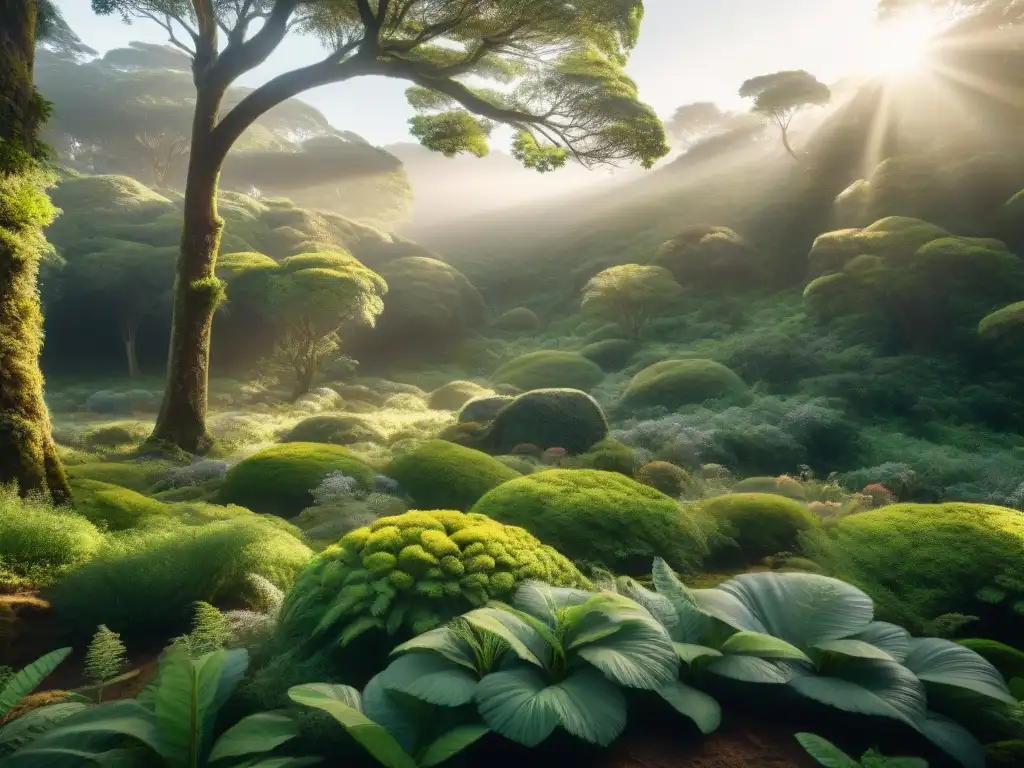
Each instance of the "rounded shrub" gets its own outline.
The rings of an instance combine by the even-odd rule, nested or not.
[[[493,380],[498,383],[512,385],[523,390],[530,390],[561,387],[583,390],[589,390],[603,379],[604,373],[598,365],[579,354],[555,350],[542,350],[514,358],[501,366],[493,376]]]
[[[484,423],[493,421],[502,408],[512,402],[515,398],[508,395],[484,395],[486,396],[475,397],[464,403],[458,414],[458,420],[460,424],[469,422]]]
[[[131,461],[110,461],[79,464],[68,467],[68,476],[74,480],[93,480],[112,484],[140,492],[148,491],[179,467],[176,463],[160,460],[133,460]]]
[[[506,481],[517,478],[519,474],[485,453],[444,440],[431,440],[413,450],[394,459],[384,470],[386,475],[395,479],[419,509],[450,509],[467,510],[488,491]]]
[[[97,526],[110,531],[119,531],[142,527],[155,519],[170,519],[170,509],[166,504],[126,488],[98,481],[85,479],[73,481],[72,486],[76,511]]]
[[[540,389],[520,395],[498,413],[482,443],[483,449],[494,455],[511,454],[516,446],[530,444],[542,450],[554,447],[564,448],[569,454],[584,453],[608,435],[608,426],[604,413],[596,401],[584,392],[573,389]]]
[[[607,437],[595,444],[585,453],[580,455],[574,464],[580,467],[618,473],[632,478],[634,473],[636,460],[634,450],[630,447],[611,437]]]
[[[797,539],[800,532],[810,529],[814,523],[813,517],[806,507],[798,502],[775,494],[755,493],[731,493],[699,502],[699,507],[721,525],[720,532],[733,539],[745,564],[752,564],[769,555],[781,552],[793,552],[797,547]]]
[[[95,428],[84,433],[81,437],[82,446],[90,450],[122,447],[140,442],[151,430],[151,426],[139,423],[131,424],[113,424]]]
[[[681,467],[666,461],[652,461],[641,467],[637,474],[636,479],[640,482],[651,487],[668,496],[675,498],[696,493],[700,490],[700,484],[691,474]]]
[[[615,372],[625,367],[639,347],[635,342],[625,339],[614,338],[595,342],[587,345],[580,350],[581,355],[595,363],[604,371]]]
[[[753,284],[758,272],[758,255],[755,249],[740,235],[728,227],[705,225],[692,225],[659,247],[651,263],[668,269],[680,284],[705,291],[734,290]]]
[[[315,489],[327,474],[338,471],[355,478],[368,488],[374,483],[375,471],[344,447],[317,443],[295,442],[269,447],[243,460],[229,470],[218,493],[218,501],[223,504],[236,504],[256,512],[264,512],[286,517],[295,516],[303,509],[313,504],[311,489]]]
[[[1006,343],[1016,345],[1024,338],[1024,301],[1020,301],[1001,308],[985,316],[978,325],[978,335],[987,342],[1001,344]]]
[[[438,439],[447,441],[464,447],[479,449],[482,445],[488,430],[488,424],[472,421],[467,421],[445,427],[438,435]],[[392,449],[394,450],[394,443]]]
[[[492,326],[498,330],[515,332],[518,331],[529,331],[538,329],[541,325],[541,321],[535,312],[525,307],[516,307],[503,313],[493,321]]]
[[[654,364],[638,372],[631,380],[622,398],[621,405],[629,408],[659,406],[674,410],[680,407],[715,399],[743,400],[749,396],[746,385],[733,371],[721,364],[708,359],[690,359],[686,360],[669,360]]]
[[[286,443],[306,442],[311,443],[326,443],[338,445],[350,445],[364,442],[385,443],[386,435],[369,420],[355,415],[324,415],[307,418],[295,425],[285,436],[282,441]]]
[[[652,556],[662,556],[676,569],[691,568],[698,564],[706,550],[703,534],[693,518],[674,500],[656,490],[617,473],[594,470],[553,469],[512,480],[487,493],[472,508],[472,512],[486,515],[500,522],[523,527],[573,560],[598,564],[616,572],[637,574],[649,571]]]
[[[733,487],[733,492],[740,493],[774,494],[800,501],[807,501],[806,490],[800,482],[791,477],[783,475],[778,477],[752,477],[741,480]]]
[[[456,411],[472,398],[493,394],[492,391],[473,382],[458,380],[446,384],[430,393],[428,404],[431,409]]]

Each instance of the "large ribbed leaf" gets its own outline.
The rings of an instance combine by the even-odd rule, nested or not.
[[[413,755],[427,737],[424,733],[427,718],[423,717],[424,712],[437,709],[434,705],[428,704],[401,693],[390,691],[383,686],[381,674],[377,674],[367,682],[362,693],[362,712],[371,720],[384,728],[400,745],[408,754]]]
[[[717,658],[708,663],[706,669],[711,673],[737,681],[762,684],[781,684],[789,682],[791,675],[787,668],[756,657],[734,656],[726,656],[721,658]]]
[[[665,627],[671,637],[675,637],[676,632],[681,634],[680,619],[671,601],[665,596],[647,589],[629,577],[621,577],[620,589],[622,594],[644,607],[657,620]],[[697,608],[694,602],[693,607]]]
[[[365,748],[374,759],[386,768],[416,768],[416,763],[402,748],[386,729],[366,717],[362,712],[346,703],[351,698],[345,690],[333,691],[334,688],[345,688],[345,686],[330,686],[325,684],[298,685],[289,689],[288,696],[298,704],[325,711],[343,726],[348,734]]]
[[[37,659],[16,673],[8,682],[0,692],[0,716],[5,715],[23,698],[30,693],[71,653],[72,649],[68,647],[52,651]]]
[[[554,628],[557,613],[566,608],[579,605],[594,597],[594,593],[579,589],[555,587],[540,581],[527,581],[520,585],[515,594],[512,601],[515,607],[528,613],[547,624],[550,628]]]
[[[4,725],[0,730],[0,755],[9,754],[31,742],[70,716],[81,713],[92,706],[88,703],[77,701],[61,701],[30,710]]]
[[[548,685],[538,670],[525,667],[518,668],[496,672],[485,676],[478,685],[475,697],[481,717],[491,729],[511,740],[529,747],[535,747],[549,737],[560,722],[558,714],[549,701],[539,695]]]
[[[810,662],[809,658],[801,650],[781,639],[765,634],[746,631],[739,631],[728,638],[721,646],[722,654],[733,654],[747,656],[755,656],[767,659],[795,659]]]
[[[418,764],[423,768],[429,768],[444,762],[470,746],[490,731],[486,726],[475,724],[468,724],[455,727],[438,738],[425,749],[419,759]]]
[[[577,648],[576,653],[599,670],[607,677],[622,686],[652,690],[677,679],[679,674],[679,659],[665,629],[651,617],[648,622],[630,621],[621,625],[618,631],[590,644]]]
[[[707,694],[677,681],[658,688],[657,693],[676,710],[693,721],[704,734],[712,733],[721,725],[721,707],[715,699]]]
[[[903,664],[924,682],[967,689],[979,694],[1011,704],[1015,701],[1001,675],[991,663],[972,650],[951,641],[935,638],[913,638],[910,642],[910,650]]]
[[[797,676],[788,683],[791,687],[805,697],[848,712],[892,718],[902,721],[916,728],[925,720],[926,698],[923,684],[906,668],[896,663],[876,660],[840,659],[830,665],[829,676],[817,675],[812,672]]]
[[[662,558],[655,558],[652,567],[652,579],[658,594],[669,600],[676,614],[676,621],[671,628],[670,635],[674,641],[691,644],[699,644],[708,619],[702,611],[694,592],[686,588]]]
[[[478,681],[476,674],[438,654],[419,651],[405,654],[394,660],[380,675],[381,684],[388,690],[401,692],[435,705],[452,707],[464,705],[472,700]]]
[[[849,756],[830,742],[823,738],[814,734],[806,733],[796,733],[795,737],[808,753],[812,757],[825,768],[860,768],[860,763]]]
[[[690,592],[705,617],[709,616],[735,629],[763,633],[768,632],[761,622],[745,604],[730,593],[717,588],[712,589],[695,589]]]
[[[220,736],[214,744],[208,758],[210,762],[224,758],[268,752],[299,735],[299,731],[295,722],[287,716],[270,712],[263,712],[251,715],[240,720]]]
[[[985,768],[986,762],[984,749],[974,736],[956,722],[934,712],[928,712],[926,719],[919,729],[921,733],[933,743],[956,760],[966,768]]]
[[[853,658],[872,659],[894,662],[895,660],[890,654],[878,647],[865,641],[851,638],[842,638],[836,640],[824,641],[813,646],[814,650],[839,654]]]
[[[897,662],[902,663],[906,657],[910,647],[910,633],[905,629],[894,624],[878,621],[873,621],[863,630],[848,637],[852,639],[856,639],[869,643],[886,652]]]
[[[476,609],[464,614],[462,618],[479,629],[493,634],[503,639],[520,659],[539,666],[544,666],[544,660],[549,657],[550,649],[532,626],[514,614],[501,608],[491,606]]]
[[[184,651],[175,649],[166,653],[161,661],[154,705],[154,710],[169,757],[178,764],[194,765],[203,750],[203,744],[211,735],[204,730],[207,714],[215,699],[226,652],[222,650],[192,660]]]
[[[673,643],[674,648],[678,657],[683,663],[690,664],[696,659],[704,657],[721,657],[723,654],[718,650],[705,646],[693,644],[681,643]]]
[[[475,659],[465,639],[461,637],[448,626],[444,626],[431,630],[397,646],[390,655],[397,655],[415,650],[430,651],[440,655],[452,662],[464,667],[472,672],[476,671]]]
[[[755,617],[763,629],[729,623],[737,628],[764,632],[784,640],[802,649],[827,641],[842,638],[866,629],[873,619],[873,602],[865,593],[849,584],[833,578],[807,573],[782,573],[764,572],[741,575],[718,586],[716,590],[732,595]]]

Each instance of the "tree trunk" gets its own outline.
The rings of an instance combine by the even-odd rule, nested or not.
[[[23,202],[37,196],[39,207],[47,201],[39,181],[28,175],[37,169],[40,150],[37,136],[46,112],[33,86],[36,14],[36,0],[0,0],[0,178],[3,182],[0,195],[18,195],[19,205],[0,204],[0,399],[0,483],[17,483],[20,493],[47,492],[57,504],[71,501],[69,485],[52,438],[48,411],[43,398],[43,378],[38,364],[42,345],[42,317],[37,288],[37,278],[40,248],[45,243],[39,220],[23,215]]]
[[[301,362],[296,371],[297,377],[297,384],[293,398],[293,402],[311,390],[314,377],[317,366],[316,361],[306,359]]]
[[[184,201],[184,219],[174,292],[172,331],[169,351],[167,383],[152,439],[171,443],[190,453],[205,453],[212,443],[206,429],[206,419],[211,331],[214,313],[223,295],[223,286],[213,273],[224,223],[217,213],[217,196],[219,176],[225,155],[215,146],[211,136],[223,91],[200,85],[198,91]]]
[[[125,348],[129,377],[132,379],[138,378],[141,373],[137,356],[137,323],[133,320],[125,323],[122,330],[122,337]]]
[[[782,139],[783,145],[788,154],[796,161],[800,163],[800,158],[795,152],[790,144],[788,137],[788,132],[786,128],[782,126]]]

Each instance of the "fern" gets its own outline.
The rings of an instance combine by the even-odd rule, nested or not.
[[[192,630],[189,634],[177,637],[170,646],[182,649],[192,659],[223,649],[230,636],[230,628],[227,620],[220,610],[206,602],[198,601],[195,605]]]
[[[104,625],[100,625],[92,639],[87,651],[85,663],[85,672],[87,677],[96,684],[97,703],[102,703],[103,693],[105,686],[120,674],[126,665],[126,649],[118,634],[110,630]]]

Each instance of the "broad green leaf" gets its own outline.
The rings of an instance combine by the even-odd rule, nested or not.
[[[558,612],[566,608],[583,604],[595,595],[587,590],[555,587],[539,581],[527,581],[520,585],[515,593],[512,601],[515,607],[530,614],[543,622],[552,629],[555,625],[555,617]]]
[[[673,643],[674,648],[679,659],[686,664],[690,664],[695,660],[702,657],[720,657],[723,655],[720,651],[706,646],[682,643]]]
[[[606,746],[616,739],[625,728],[627,716],[626,701],[619,688],[596,671],[583,668],[572,673],[557,685],[549,686],[539,694],[557,714],[560,725],[569,733],[593,744]]]
[[[760,633],[741,630],[728,638],[721,646],[721,651],[725,654],[732,654],[750,656],[755,656],[768,659],[795,659],[810,662],[809,658],[801,650],[781,639]]]
[[[631,621],[622,625],[618,631],[603,638],[599,641],[577,648],[575,653],[595,667],[608,678],[622,686],[652,690],[677,679],[679,675],[679,658],[664,628],[653,619],[648,623]]]
[[[926,719],[919,729],[922,734],[930,741],[951,756],[966,768],[985,768],[986,760],[983,746],[979,743],[975,737],[962,726],[950,719],[933,712],[928,712]]]
[[[501,637],[520,659],[539,666],[543,666],[541,659],[543,654],[538,647],[541,641],[532,627],[521,619],[510,613],[499,608],[485,606],[463,614],[462,618],[482,630]]]
[[[91,704],[77,701],[61,701],[30,710],[0,727],[0,754],[8,754],[38,738],[44,733],[72,715],[78,714],[90,708]]]
[[[666,596],[647,589],[628,577],[621,577],[621,584],[620,588],[623,594],[636,602],[650,612],[666,629],[671,637],[675,637],[676,633],[681,632],[680,619],[673,604]]]
[[[208,758],[211,762],[222,758],[268,752],[299,735],[299,730],[295,722],[287,716],[270,712],[262,712],[243,718],[221,735],[214,744]]]
[[[821,642],[812,647],[817,650],[834,653],[854,658],[873,659],[894,662],[894,658],[885,651],[870,643],[850,638],[844,638],[835,640]]]
[[[708,663],[706,669],[711,673],[737,681],[762,684],[783,684],[789,682],[791,676],[786,669],[769,661],[755,657],[737,656],[726,656],[721,658],[717,658]]]
[[[351,698],[346,691],[333,691],[335,687],[345,688],[345,686],[332,686],[325,684],[308,684],[289,688],[288,696],[298,704],[322,710],[329,714],[342,725],[349,734],[376,760],[387,768],[416,768],[416,763],[384,728],[370,720],[361,712],[345,702]]]
[[[166,760],[168,756],[157,720],[151,711],[134,700],[112,701],[97,707],[92,707],[64,719],[58,728],[51,729],[4,761],[6,765],[51,765],[43,757],[55,750],[95,750],[95,754],[101,754],[103,750],[124,743],[126,739],[149,749],[143,754],[150,763],[156,757]]]
[[[707,694],[677,681],[658,688],[657,693],[677,711],[693,721],[703,734],[708,734],[717,730],[721,723],[721,707],[715,699]]]
[[[209,712],[216,696],[225,659],[223,649],[192,660],[182,650],[174,649],[165,653],[161,661],[154,709],[164,742],[173,761],[186,765],[194,765],[211,733],[206,728]]]
[[[788,684],[801,695],[824,704],[849,712],[893,718],[916,728],[925,720],[926,698],[923,684],[906,668],[893,662],[857,659],[840,659],[830,668],[830,676],[819,676],[812,672],[792,679]]]
[[[906,657],[910,647],[910,633],[902,627],[890,623],[878,621],[873,621],[863,630],[848,637],[867,642],[888,653],[895,661],[902,663]]]
[[[851,757],[827,740],[814,734],[806,733],[796,733],[795,737],[801,745],[818,763],[826,768],[859,768],[860,763]]]
[[[249,661],[248,649],[243,648],[232,648],[223,651],[224,655],[221,665],[214,696],[207,710],[206,730],[212,734],[216,716],[244,677]]]
[[[322,762],[324,758],[318,757],[270,757],[247,763],[237,768],[300,768],[304,766],[316,765]]]
[[[913,638],[910,644],[910,650],[903,664],[924,682],[963,688],[1000,701],[1011,703],[1015,701],[1001,675],[990,662],[972,650],[951,641],[935,638]]]
[[[440,655],[420,651],[405,654],[394,660],[380,675],[382,685],[388,690],[401,692],[434,705],[453,707],[460,706],[470,702],[479,681],[476,674]]]
[[[528,747],[535,747],[549,737],[560,722],[558,713],[550,702],[539,695],[548,686],[539,671],[525,666],[493,673],[486,676],[479,683],[475,697],[481,717],[491,729],[511,740]]]
[[[468,646],[466,640],[462,638],[449,627],[445,626],[431,630],[397,646],[390,654],[394,656],[415,650],[430,651],[438,654],[454,663],[464,667],[472,672],[476,672],[475,659]]]
[[[116,748],[101,752],[71,747],[39,747],[34,744],[13,754],[4,759],[4,767],[17,768],[80,768],[84,765],[98,765],[104,768],[150,768],[153,763],[151,754],[129,748]]]
[[[9,681],[0,692],[0,716],[5,715],[23,698],[33,691],[71,652],[72,648],[62,648],[50,652],[37,659],[16,673]]]
[[[375,723],[381,726],[395,739],[407,754],[413,755],[432,734],[423,734],[428,720],[434,719],[441,714],[436,706],[422,702],[407,695],[387,690],[382,683],[382,674],[379,673],[369,680],[362,693],[362,711],[365,716]]]
[[[658,594],[669,600],[676,614],[676,621],[670,635],[674,641],[692,644],[699,643],[707,620],[693,592],[684,585],[662,558],[655,558],[652,567],[652,579]]]
[[[526,633],[523,638],[542,662],[547,662],[552,658],[552,654],[560,653],[564,650],[563,645],[556,634],[556,630],[540,619],[523,610],[499,601],[490,601],[488,606],[500,611],[499,618],[503,615],[514,618],[532,630],[533,634]],[[582,606],[573,606],[562,611],[559,619],[572,620],[565,617],[572,611],[580,612],[584,610]],[[511,622],[510,627],[519,626],[515,622]]]
[[[763,572],[740,575],[709,591],[720,591],[735,597],[763,628],[741,625],[750,619],[735,623],[722,619],[736,628],[763,632],[784,640],[802,649],[827,641],[843,638],[866,629],[873,619],[873,604],[871,598],[854,586],[833,578],[809,573],[785,573]]]
[[[423,768],[430,768],[446,761],[470,746],[491,731],[486,726],[478,724],[469,724],[456,727],[442,735],[428,746],[421,755],[418,764]]]
[[[709,589],[693,589],[691,593],[703,615],[716,619],[734,629],[763,633],[767,633],[765,627],[746,605],[733,595],[718,588]]]

